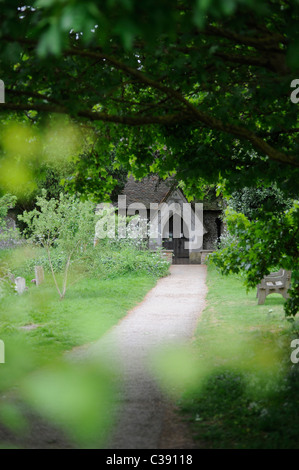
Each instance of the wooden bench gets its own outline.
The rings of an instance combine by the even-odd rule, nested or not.
[[[271,273],[263,278],[260,283],[257,287],[257,292],[258,304],[264,304],[266,297],[270,294],[274,293],[278,293],[282,295],[286,299],[290,298],[288,292],[291,282],[291,271],[288,271],[281,269],[277,272]]]

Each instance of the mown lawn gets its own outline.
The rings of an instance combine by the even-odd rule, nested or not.
[[[267,297],[265,305],[257,306],[256,291],[250,291],[247,295],[240,279],[234,276],[223,277],[210,265],[208,272],[208,286],[207,305],[199,322],[193,346],[193,353],[206,372],[196,386],[185,392],[180,402],[180,409],[189,422],[199,447],[206,448],[299,448],[298,434],[299,430],[299,364],[292,364],[290,357],[292,350],[290,344],[291,340],[299,337],[297,320],[292,324],[285,319],[283,308],[284,299],[278,293]]]
[[[8,352],[11,338],[17,338],[26,342],[27,346],[45,360],[51,359],[74,347],[95,341],[128,312],[135,305],[143,299],[145,295],[156,283],[156,277],[137,274],[131,274],[112,279],[101,280],[97,279],[84,278],[77,282],[69,288],[64,299],[60,300],[50,275],[46,276],[46,280],[44,284],[37,287],[33,284],[29,286],[29,290],[21,295],[16,294],[4,297],[0,301],[1,316],[0,321],[0,338],[4,341]]]

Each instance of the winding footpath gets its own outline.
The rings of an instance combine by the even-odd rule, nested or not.
[[[148,368],[148,362],[151,355],[162,347],[187,343],[191,339],[199,317],[205,305],[206,287],[206,265],[172,265],[170,269],[170,276],[160,279],[157,284],[146,296],[142,303],[137,306],[99,341],[93,345],[88,354],[95,355],[107,355],[107,359],[116,364],[120,372],[122,385],[119,400],[120,409],[115,433],[111,437],[107,445],[106,449],[147,449],[172,448],[189,448],[190,442],[183,443],[181,437],[176,435],[183,431],[174,429],[174,441],[168,436],[168,442],[165,438],[168,434],[167,421],[171,423],[173,418],[169,406],[169,400],[160,389]]]

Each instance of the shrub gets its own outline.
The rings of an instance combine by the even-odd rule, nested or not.
[[[111,278],[126,274],[135,272],[144,273],[159,277],[166,275],[169,268],[169,263],[165,260],[157,253],[153,253],[144,248],[141,249],[126,240],[119,241],[111,240],[103,240],[92,250],[88,250],[82,258],[82,262],[84,262],[86,270],[93,276],[105,278]]]

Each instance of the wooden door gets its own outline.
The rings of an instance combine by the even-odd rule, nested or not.
[[[182,236],[179,238],[174,238],[173,227],[173,216],[169,220],[169,238],[165,238],[163,241],[163,247],[169,250],[173,250],[174,254],[173,264],[187,262],[189,261],[189,250],[185,248],[185,244],[189,239],[183,235],[183,219],[181,219],[181,232]]]

